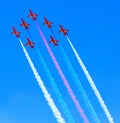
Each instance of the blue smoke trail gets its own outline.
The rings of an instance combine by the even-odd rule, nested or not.
[[[53,114],[58,122],[61,123],[66,123],[63,117],[62,117],[60,112],[54,102],[52,98],[51,97],[51,96],[47,90],[42,80],[41,79],[41,78],[38,73],[37,70],[34,65],[31,59],[24,46],[20,38],[19,37],[19,41],[20,43],[26,58],[27,59],[29,64],[36,79],[39,85],[39,87],[40,87],[47,102],[51,109]]]
[[[43,34],[43,32],[42,32],[40,27],[36,21],[36,26],[42,39],[43,39],[46,49],[47,47],[48,52],[52,59],[52,61],[53,61],[55,66],[58,71],[58,72],[60,75],[61,79],[62,79],[67,90],[75,105],[78,111],[81,116],[82,120],[83,118],[84,123],[89,123],[88,119],[83,110],[80,104],[75,95],[68,82],[64,74],[57,61],[55,57],[48,44],[46,39]]]
[[[92,118],[95,123],[100,123],[100,121],[92,105],[85,92],[78,78],[78,77],[71,64],[63,48],[61,45],[59,45],[63,56],[64,58],[65,64],[66,62],[67,67],[70,72],[77,87],[82,96],[83,99],[90,113]],[[51,31],[55,38],[56,38],[55,35],[54,31],[51,29]]]
[[[55,38],[56,38],[55,34],[52,28],[50,28],[52,33]]]
[[[52,87],[55,92],[57,98],[65,114],[68,119],[69,123],[74,123],[74,121],[72,116],[65,102],[64,101],[62,96],[53,78],[47,66],[47,65],[44,60],[40,53],[39,49],[36,47],[37,52],[39,56],[39,58],[43,67],[43,68],[47,75],[49,80]]]
[[[77,59],[79,64],[83,71],[85,75],[88,80],[88,81],[96,96],[98,100],[98,101],[100,104],[105,114],[108,119],[108,120],[110,123],[114,123],[113,117],[111,115],[105,103],[104,104],[104,100],[103,100],[101,95],[96,86],[94,82],[87,69],[79,55],[76,50],[68,36],[66,36],[67,39],[69,44],[70,44],[71,47]]]
[[[65,53],[65,52],[60,44],[60,47],[62,54],[64,58],[65,64],[66,62],[67,67],[70,72],[77,87],[82,96],[83,99],[86,105],[87,106],[90,113],[94,122],[96,123],[100,123],[100,120],[99,120],[97,115],[96,112],[95,112],[93,107],[85,92],[79,80],[77,75],[72,66],[68,58]]]
[[[32,39],[32,37],[30,32],[27,28],[27,32],[30,38]]]
[[[74,123],[73,117],[72,116],[65,102],[64,101],[62,96],[53,78],[48,68],[46,63],[43,58],[37,46],[36,49],[36,50],[42,65],[44,70],[45,71],[47,75],[49,80],[52,87],[55,92],[56,96],[57,97],[60,104],[64,112],[64,113],[68,119],[69,123]],[[27,30],[29,36],[32,40],[32,36],[29,30]]]

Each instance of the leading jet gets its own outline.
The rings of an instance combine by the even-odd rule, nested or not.
[[[29,13],[30,12],[28,16],[28,17],[32,17],[32,20],[36,20],[36,16],[39,16],[37,14],[33,13],[31,9],[29,9]]]

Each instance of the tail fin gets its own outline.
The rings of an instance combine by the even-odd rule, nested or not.
[[[56,43],[54,43],[54,46],[58,46],[58,44]]]

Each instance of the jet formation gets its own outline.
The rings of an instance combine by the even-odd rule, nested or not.
[[[39,16],[37,14],[33,13],[31,9],[29,9],[29,12],[28,17],[30,18],[31,17],[33,21],[36,20],[37,20],[37,16]],[[62,25],[58,25],[60,26],[60,30],[57,32],[62,33],[64,34],[64,36],[68,35],[68,31],[70,30],[64,28]],[[44,19],[43,17],[44,21],[43,25],[45,25],[49,28],[52,28],[52,25],[53,23],[49,21],[48,20],[45,16]],[[30,24],[26,23],[24,19],[22,17],[21,19],[22,23],[19,25],[21,26],[25,27],[23,28],[27,30],[28,29],[29,29]],[[49,43],[53,43],[54,46],[58,46],[58,42],[60,42],[58,40],[54,39],[52,35],[50,35],[50,39]],[[34,44],[36,43],[30,41],[30,40],[27,36],[26,40],[27,40],[26,46],[28,46],[29,44],[30,48],[34,48]],[[11,33],[16,35],[16,38],[19,38],[21,33],[20,32],[16,30],[14,26],[12,26],[13,32]]]

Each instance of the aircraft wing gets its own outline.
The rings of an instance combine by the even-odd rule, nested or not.
[[[59,33],[63,31],[61,30],[59,30]]]
[[[14,30],[11,34],[15,34]]]
[[[28,42],[24,45],[28,46],[30,44]]]

